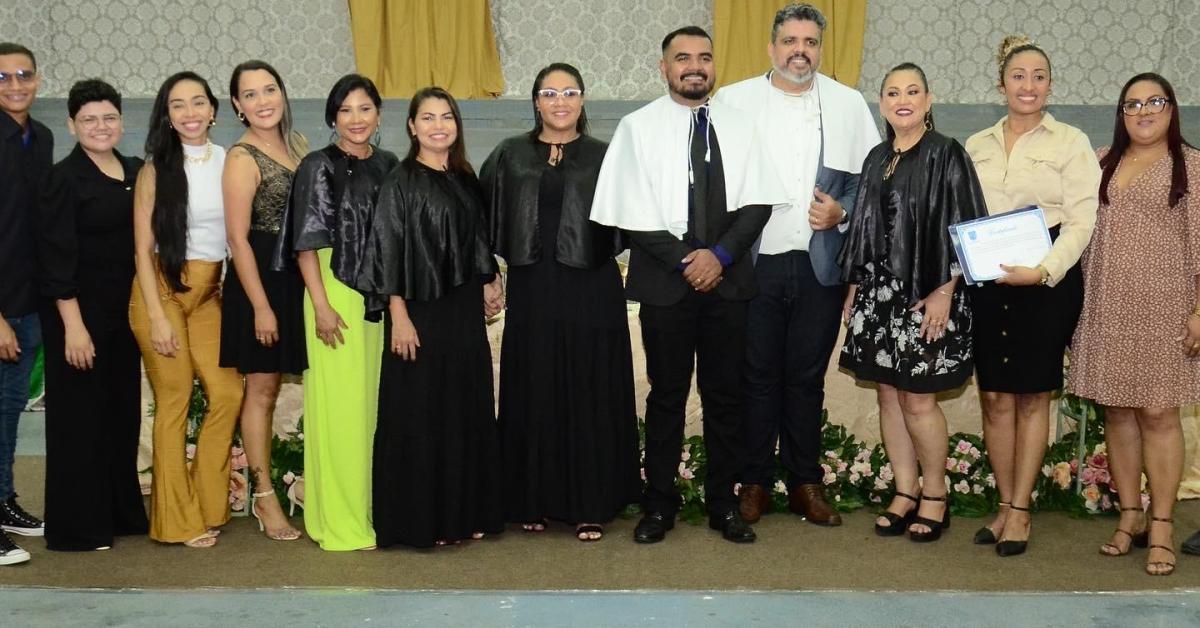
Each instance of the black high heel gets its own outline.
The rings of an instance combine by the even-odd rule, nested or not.
[[[980,545],[991,545],[997,543],[998,540],[994,530],[987,526],[983,526],[976,531],[973,538],[973,544]],[[1010,503],[1001,501],[997,505],[1004,507],[1011,507]]]
[[[1026,551],[1028,544],[1028,539],[1020,541],[1008,540],[1000,541],[996,544],[995,549],[996,553],[1002,557],[1014,556],[1022,554]],[[1010,509],[1023,512],[1029,512],[1029,508],[1019,507],[1014,504],[1009,504]]]
[[[1153,576],[1167,576],[1172,574],[1175,570],[1176,564],[1173,559],[1173,562],[1161,561],[1151,561],[1146,564],[1146,573]],[[1158,544],[1149,544],[1149,548],[1163,550],[1171,554],[1172,558],[1176,559],[1177,556],[1173,548]],[[1162,518],[1151,516],[1149,526],[1156,522],[1173,524],[1173,518]],[[1164,569],[1161,571],[1151,571],[1151,568],[1155,568]]]
[[[903,515],[899,515],[889,511],[885,511],[879,515],[889,521],[889,525],[883,526],[878,523],[875,524],[875,533],[880,536],[889,537],[902,535],[911,523],[917,512],[919,503],[917,498],[905,493],[896,491],[894,496],[906,498],[916,504]]]
[[[920,499],[926,501],[945,502],[943,516],[940,521],[930,519],[916,515],[910,525],[924,525],[930,529],[926,532],[920,532],[909,529],[909,539],[915,542],[932,542],[940,539],[942,532],[950,527],[950,514],[947,496],[933,497],[922,494]]]
[[[1142,548],[1146,548],[1148,544],[1148,525],[1142,532],[1135,534],[1118,527],[1114,532],[1114,535],[1120,533],[1130,538],[1130,547],[1123,551],[1117,546],[1111,542],[1104,543],[1099,550],[1101,555],[1112,557],[1117,557],[1127,555],[1133,547]],[[1122,507],[1120,512],[1133,511],[1142,511],[1142,507]],[[1112,548],[1112,552],[1105,551],[1105,548]]]

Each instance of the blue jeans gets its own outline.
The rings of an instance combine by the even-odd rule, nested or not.
[[[14,496],[13,466],[16,446],[18,422],[28,400],[30,378],[38,349],[41,344],[41,327],[36,312],[18,317],[5,319],[14,330],[21,353],[18,362],[0,361],[0,503]]]

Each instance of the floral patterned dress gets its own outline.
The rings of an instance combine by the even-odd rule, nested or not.
[[[924,312],[910,310],[913,304],[908,302],[908,281],[892,274],[886,269],[887,249],[875,261],[866,263],[859,274],[858,289],[854,299],[839,364],[860,380],[886,384],[908,392],[931,393],[955,388],[963,384],[973,371],[971,334],[972,318],[969,300],[960,286],[953,295],[945,334],[929,343],[919,334]],[[915,160],[901,157],[891,178],[882,182],[880,200],[889,246],[897,213],[903,206],[891,183],[903,176],[918,176]]]

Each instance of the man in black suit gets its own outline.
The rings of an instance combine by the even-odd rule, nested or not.
[[[732,542],[754,542],[756,534],[739,516],[734,484],[742,466],[742,383],[747,303],[757,292],[750,250],[770,215],[769,204],[743,205],[755,184],[748,175],[753,128],[736,110],[709,106],[708,98],[715,81],[711,39],[700,27],[684,27],[666,36],[660,68],[670,93],[622,119],[605,159],[593,205],[593,220],[626,228],[631,246],[626,292],[629,299],[641,302],[640,317],[650,391],[647,399],[645,469],[648,484],[643,500],[644,515],[634,534],[640,544],[661,541],[673,526],[680,499],[675,486],[684,432],[685,405],[690,391],[693,364],[697,365],[698,385],[703,406],[703,426],[708,465],[705,490],[710,526]]]

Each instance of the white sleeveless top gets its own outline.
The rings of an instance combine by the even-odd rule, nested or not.
[[[188,183],[187,231],[186,260],[224,261],[227,256],[227,247],[222,190],[222,174],[226,153],[223,147],[213,144],[211,157],[203,163],[193,163],[185,159],[184,168]],[[205,146],[195,146],[184,144],[183,149],[186,156],[194,158],[202,157],[209,148]]]

